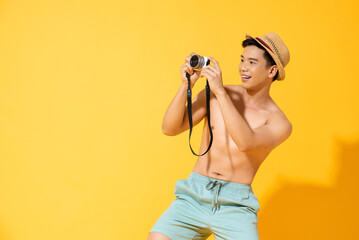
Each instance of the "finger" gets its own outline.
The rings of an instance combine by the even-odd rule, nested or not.
[[[207,74],[209,74],[203,71],[200,72],[200,77],[207,77]]]
[[[213,77],[216,77],[216,73],[212,71],[209,69],[207,69],[208,73]]]
[[[186,62],[184,65],[184,67],[185,71],[189,73],[189,74],[193,74],[193,70],[189,63]]]
[[[215,75],[212,71],[208,70],[203,70],[202,69],[201,74],[200,76],[204,76],[208,78],[211,77],[215,77]]]
[[[191,63],[186,63],[186,65],[188,68],[190,72],[190,74],[193,74],[193,69],[190,64]]]
[[[202,69],[209,69],[215,73],[216,73],[220,72],[214,67],[210,65],[208,65]]]
[[[210,66],[206,66],[205,69],[204,67],[202,71],[207,71],[212,74],[215,75],[216,75],[218,71],[212,66],[208,67]]]
[[[189,71],[188,67],[184,64],[180,69],[180,72],[184,74],[187,72],[189,72]]]
[[[220,69],[219,65],[217,61],[211,57],[208,56],[208,60],[209,59],[213,62],[216,69],[220,71]]]
[[[185,62],[182,66],[181,68],[184,69],[190,68],[189,69],[191,68],[190,64]]]
[[[182,72],[181,70],[181,74],[182,78],[183,78],[187,79],[187,75],[188,73],[191,77],[192,75],[188,69],[187,66]]]

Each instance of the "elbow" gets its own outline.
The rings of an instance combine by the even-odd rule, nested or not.
[[[165,136],[166,135],[170,136],[170,132],[165,128],[162,126],[162,132]]]
[[[244,152],[248,150],[248,146],[250,145],[242,143],[241,142],[235,141],[235,143],[239,151]]]
[[[171,136],[175,136],[176,134],[172,131],[170,131],[163,123],[162,128],[162,132],[164,135]]]
[[[238,151],[244,152],[248,152],[253,150],[254,145],[249,141],[244,141],[246,142],[238,142],[236,143],[237,147],[240,150]]]
[[[162,133],[165,135],[169,136],[173,136],[176,135],[164,129],[162,129]]]
[[[249,152],[254,150],[255,148],[255,139],[254,132],[252,132],[251,135],[246,136],[246,137],[239,140],[239,138],[237,138],[236,144],[239,150],[239,151],[244,152]]]
[[[237,145],[237,146],[239,150],[239,151],[244,152],[248,152],[249,151],[249,147],[244,145]]]
[[[246,152],[244,153],[253,152],[269,152],[276,146],[270,145],[263,145],[251,144],[247,144],[243,146],[241,147],[243,148],[239,148],[241,152]]]

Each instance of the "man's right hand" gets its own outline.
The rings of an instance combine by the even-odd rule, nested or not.
[[[187,56],[185,62],[180,69],[181,77],[183,82],[187,85],[188,85],[188,80],[186,76],[186,72],[190,74],[191,88],[194,86],[195,82],[199,79],[200,73],[200,71],[194,71],[192,67],[190,65],[190,57],[196,54],[192,52],[188,57]]]

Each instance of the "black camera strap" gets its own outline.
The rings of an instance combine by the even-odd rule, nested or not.
[[[189,120],[190,128],[189,139],[189,143],[192,153],[197,156],[202,156],[207,153],[211,146],[213,141],[213,136],[211,128],[210,119],[210,89],[209,84],[207,79],[207,81],[205,89],[206,89],[206,102],[207,114],[208,126],[210,134],[211,139],[207,150],[202,154],[201,155],[197,155],[193,150],[191,146],[190,140],[193,126],[192,113],[192,99],[191,101],[192,94],[190,81],[190,77],[189,73],[186,72],[186,76],[188,80],[187,99],[188,116]]]

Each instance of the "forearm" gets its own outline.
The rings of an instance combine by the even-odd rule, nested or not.
[[[187,90],[188,86],[183,82],[182,82],[178,91],[174,98],[167,109],[163,119],[162,127],[162,131],[165,132],[169,133],[173,132],[177,129],[182,125],[186,108],[187,92]]]
[[[254,132],[250,127],[245,120],[237,110],[234,105],[230,98],[226,92],[227,91],[223,91],[216,95],[217,100],[219,103],[223,118],[227,129],[234,142],[235,142],[238,148],[242,151],[250,144],[253,138]]]

